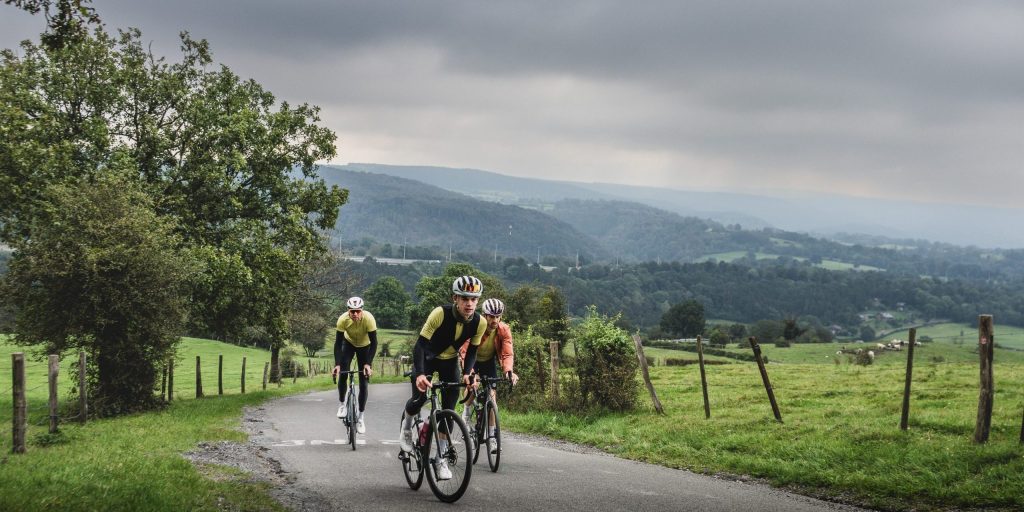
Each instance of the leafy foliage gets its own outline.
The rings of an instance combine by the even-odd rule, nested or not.
[[[16,307],[16,343],[42,345],[49,354],[84,348],[96,364],[90,366],[89,383],[90,395],[96,399],[93,408],[100,416],[141,410],[154,404],[153,392],[157,371],[171,356],[185,319],[188,282],[195,268],[189,254],[180,248],[180,238],[173,233],[173,222],[152,212],[152,201],[133,181],[116,174],[98,175],[92,184],[55,184],[41,191],[40,197],[48,207],[39,213],[30,238],[21,243],[4,278],[4,293]]]
[[[202,263],[191,290],[190,331],[237,342],[256,334],[270,342],[274,355],[288,337],[288,317],[303,276],[303,263],[324,253],[327,249],[323,231],[332,228],[348,192],[326,185],[317,175],[315,162],[334,156],[335,134],[320,125],[316,106],[280,104],[256,82],[239,78],[224,65],[211,70],[212,57],[207,43],[183,33],[181,62],[171,63],[149,53],[138,30],[131,29],[112,36],[96,23],[95,13],[73,0],[16,2],[16,7],[31,11],[58,9],[40,43],[23,42],[19,53],[4,49],[0,55],[0,237],[17,252],[29,246],[52,204],[45,192],[50,185],[87,186],[116,171],[133,189],[146,192],[157,215],[169,222],[179,244]]]
[[[412,303],[408,293],[404,289],[400,281],[392,276],[385,276],[376,281],[364,294],[366,307],[372,312],[380,328],[403,329],[407,327],[409,319],[408,311]]]
[[[691,299],[674,305],[663,314],[660,323],[660,327],[663,332],[671,335],[686,338],[691,338],[703,333],[705,325],[704,308],[700,302]]]
[[[634,345],[628,334],[614,325],[614,320],[598,314],[596,308],[590,307],[587,315],[581,324],[573,328],[571,335],[578,349],[577,365],[581,392],[586,403],[611,410],[620,411],[633,409],[636,401],[639,384],[637,379],[638,363]]]

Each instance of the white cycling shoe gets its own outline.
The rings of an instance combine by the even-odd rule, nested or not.
[[[346,405],[343,401],[338,409],[337,413],[337,417],[340,419],[344,418],[346,414]]]
[[[437,466],[437,480],[448,480],[452,478],[452,474],[448,466],[447,460],[442,460]]]
[[[356,427],[357,433],[361,434],[365,434],[365,426],[364,419],[362,414],[359,415]]]
[[[400,441],[400,449],[404,452],[412,452],[413,448],[413,433],[412,429],[407,429],[403,426],[400,430],[399,443]]]

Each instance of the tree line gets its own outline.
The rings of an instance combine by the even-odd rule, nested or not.
[[[826,337],[823,328],[837,324],[856,335],[863,311],[903,307],[916,313],[921,321],[941,319],[969,323],[982,311],[991,312],[1008,325],[1024,326],[1024,314],[1018,306],[1024,301],[1024,282],[1018,281],[993,283],[901,275],[885,272],[857,272],[824,270],[793,261],[788,264],[761,264],[757,266],[720,262],[688,263],[669,262],[613,265],[593,263],[580,267],[560,267],[547,271],[522,258],[507,258],[495,264],[487,260],[476,263],[480,268],[501,279],[508,289],[524,285],[557,288],[565,299],[568,313],[583,318],[587,306],[594,305],[605,314],[621,314],[625,327],[647,331],[660,327],[662,316],[674,305],[690,300],[700,302],[707,317],[751,324],[764,320],[782,321],[787,318],[796,318],[819,339]],[[422,275],[439,272],[443,265],[417,264],[403,267],[370,262],[355,264],[355,270],[367,285],[382,276],[391,275],[412,295],[416,284]]]

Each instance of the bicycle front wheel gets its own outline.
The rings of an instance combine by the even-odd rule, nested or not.
[[[499,466],[501,450],[500,421],[498,410],[495,402],[489,399],[487,403],[487,409],[494,412],[494,431],[492,436],[489,437],[493,439],[493,446],[484,446],[487,453],[489,466],[492,472],[496,472]]]
[[[358,417],[357,419],[356,399],[354,393],[349,392],[348,396],[347,407],[348,440],[352,450],[356,450],[356,432]]]
[[[437,499],[447,503],[455,502],[463,495],[469,485],[472,469],[471,457],[472,453],[471,440],[466,426],[459,414],[451,410],[446,409],[436,412],[436,421],[430,429],[437,429],[439,425],[448,425],[447,443],[440,447],[434,445],[434,435],[443,439],[446,435],[442,430],[429,436],[423,453],[427,454],[425,466],[427,481]],[[444,474],[444,467],[449,471],[450,475]]]

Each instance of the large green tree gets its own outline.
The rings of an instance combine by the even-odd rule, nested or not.
[[[695,300],[688,300],[671,306],[663,315],[660,324],[661,330],[668,334],[685,338],[693,338],[700,334],[704,331],[705,324],[704,305]]]
[[[390,276],[383,276],[367,289],[363,297],[366,303],[366,308],[371,311],[377,322],[379,328],[403,329],[407,327],[409,318],[408,310],[412,303],[411,299],[397,278]]]
[[[155,215],[150,197],[130,178],[108,173],[88,183],[51,185],[39,193],[49,206],[39,213],[30,238],[21,243],[4,278],[2,292],[16,307],[15,342],[42,346],[46,353],[60,353],[72,349],[86,349],[92,362],[88,374],[92,409],[102,416],[144,409],[155,404],[153,391],[158,370],[166,364],[179,337],[185,317],[188,282],[194,267],[188,253],[181,249],[180,237],[174,234],[173,219]]]
[[[241,79],[225,66],[214,67],[208,43],[181,34],[181,61],[171,63],[147,50],[137,29],[111,35],[75,0],[8,2],[22,8],[57,6],[40,43],[23,42],[19,52],[6,49],[0,53],[0,222],[0,238],[18,252],[31,237],[48,199],[41,194],[49,184],[81,185],[109,172],[116,157],[132,170],[131,177],[153,200],[153,210],[174,222],[174,234],[204,263],[191,293],[190,331],[227,340],[241,340],[247,329],[264,332],[272,347],[272,363],[276,369],[279,349],[288,336],[288,316],[302,278],[304,261],[320,256],[327,248],[322,232],[333,227],[348,192],[325,184],[318,176],[315,162],[335,156],[335,134],[320,125],[318,107],[279,103],[255,81]]]

